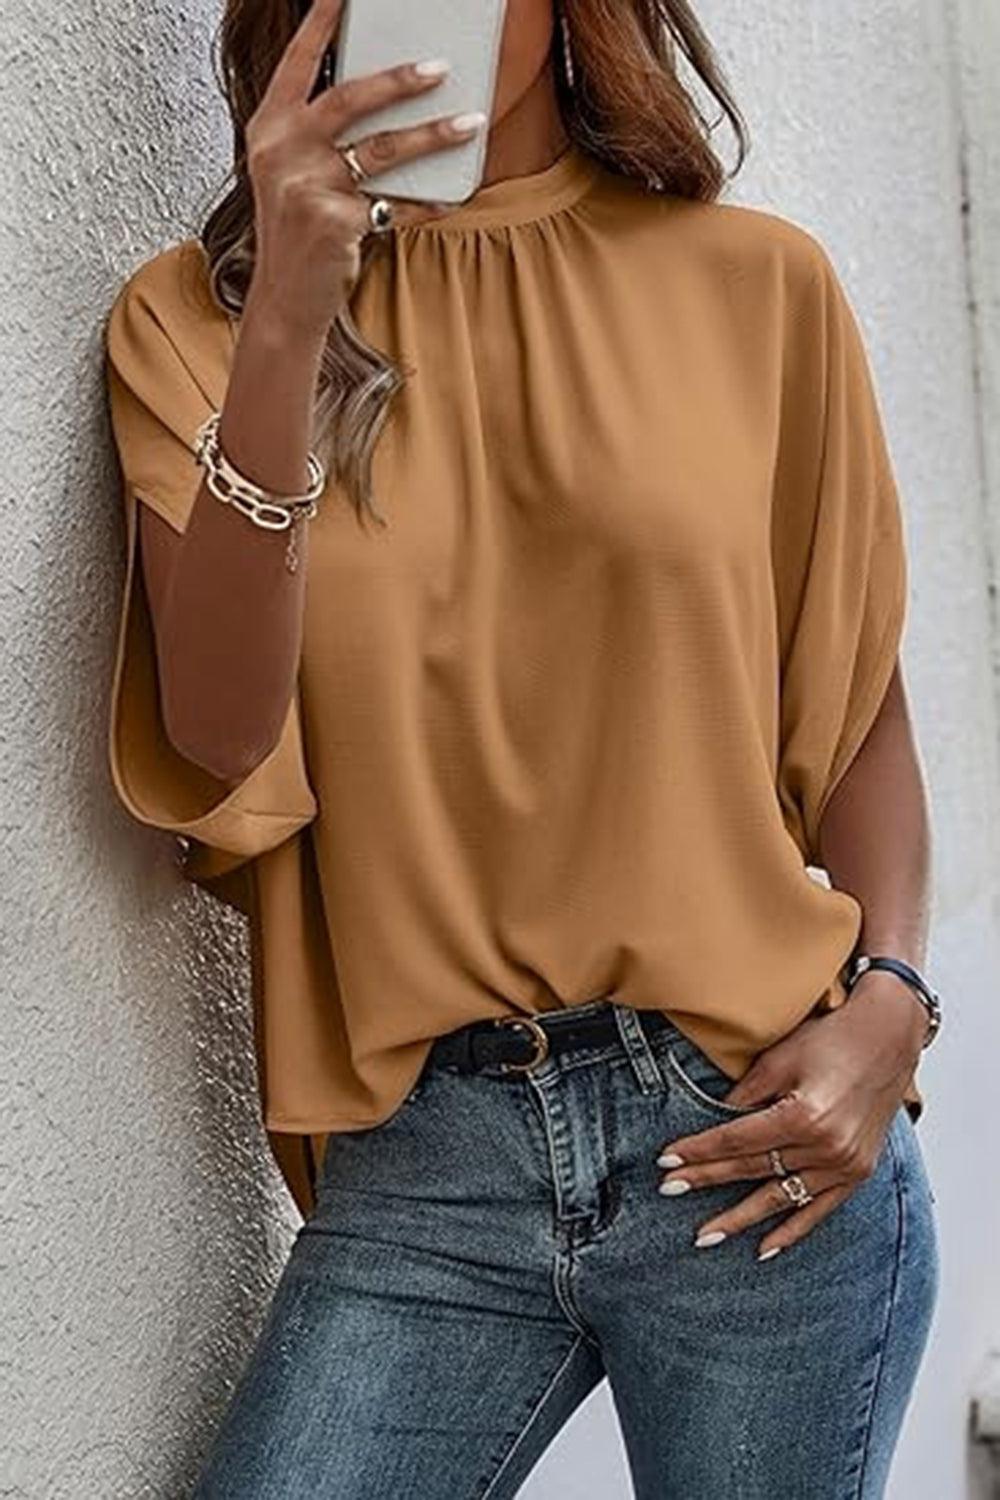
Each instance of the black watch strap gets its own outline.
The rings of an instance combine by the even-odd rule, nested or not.
[[[942,1015],[940,997],[930,986],[916,968],[906,961],[894,956],[857,954],[851,961],[848,967],[846,983],[849,992],[859,977],[869,970],[882,969],[894,973],[910,986],[928,1014],[928,1033],[923,1045],[928,1047],[935,1038],[940,1027]]]

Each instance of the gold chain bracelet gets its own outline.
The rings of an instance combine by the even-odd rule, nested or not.
[[[195,440],[195,458],[206,471],[206,482],[211,493],[222,502],[230,505],[258,526],[268,530],[290,530],[285,559],[288,571],[295,572],[298,562],[296,539],[298,524],[317,515],[317,503],[326,485],[326,474],[323,466],[313,452],[308,453],[309,483],[307,491],[300,495],[285,495],[264,489],[239,471],[227,458],[220,444],[218,432],[222,412],[215,411],[198,429]]]

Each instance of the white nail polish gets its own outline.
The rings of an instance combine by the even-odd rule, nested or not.
[[[708,1248],[719,1244],[727,1238],[727,1232],[719,1230],[714,1230],[701,1233],[696,1238],[694,1243],[697,1248]]]
[[[429,77],[440,76],[450,71],[451,64],[448,59],[441,57],[436,57],[423,60],[414,65],[414,72],[423,77]]]
[[[674,1153],[667,1152],[657,1158],[657,1164],[669,1170],[684,1165],[683,1158]]]
[[[779,1246],[774,1246],[758,1254],[757,1261],[767,1261],[779,1254],[783,1247]]]
[[[660,1193],[666,1196],[676,1196],[688,1192],[692,1186],[689,1181],[682,1179],[672,1179],[661,1182],[658,1189]]]
[[[450,122],[455,130],[462,132],[478,129],[485,123],[487,116],[479,110],[455,115]]]

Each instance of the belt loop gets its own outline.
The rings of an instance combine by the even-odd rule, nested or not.
[[[613,1013],[623,1047],[629,1060],[641,1092],[647,1094],[665,1091],[667,1085],[653,1053],[639,1015],[634,1007],[612,1001]]]

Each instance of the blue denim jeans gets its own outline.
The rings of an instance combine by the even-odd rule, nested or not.
[[[619,1418],[635,1495],[644,1500],[868,1500],[880,1497],[929,1328],[937,1285],[937,1249],[932,1200],[914,1127],[902,1106],[893,1120],[875,1173],[805,1239],[766,1263],[755,1260],[755,1245],[773,1221],[704,1250],[693,1245],[697,1224],[754,1188],[748,1181],[663,1197],[655,1157],[664,1142],[742,1112],[719,1101],[730,1081],[672,1025],[650,1041],[631,1009],[614,1003],[615,1040],[549,1057],[530,1073],[458,1073],[429,1059],[414,1089],[387,1121],[366,1130],[330,1135],[315,1208],[297,1235],[260,1333],[213,1442],[193,1500],[496,1500],[513,1495],[577,1404],[605,1377]]]

